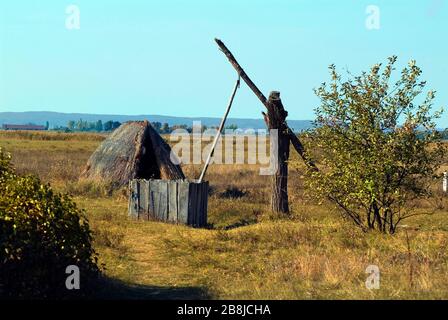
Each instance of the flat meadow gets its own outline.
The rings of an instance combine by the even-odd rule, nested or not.
[[[58,191],[71,194],[78,206],[84,208],[94,235],[94,245],[104,269],[106,285],[96,293],[96,298],[173,299],[448,299],[448,197],[441,193],[441,182],[434,185],[435,194],[433,198],[415,204],[420,215],[405,221],[394,236],[373,232],[364,234],[350,222],[342,219],[338,210],[329,203],[314,203],[304,191],[302,181],[303,168],[292,150],[293,162],[300,165],[291,165],[289,180],[289,196],[291,211],[290,216],[275,216],[269,210],[270,178],[259,174],[259,165],[239,164],[235,165],[211,164],[207,176],[211,186],[208,210],[209,228],[199,229],[153,221],[147,222],[130,220],[127,215],[127,189],[111,191],[108,186],[79,180],[79,176],[89,157],[106,135],[41,132],[0,132],[0,146],[12,155],[15,168],[22,174],[35,174]],[[370,265],[377,265],[380,271],[380,289],[366,289],[366,268]],[[202,165],[186,165],[182,168],[188,178],[198,178]]]

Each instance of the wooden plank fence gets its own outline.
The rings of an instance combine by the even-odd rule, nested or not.
[[[208,182],[203,182],[199,183],[194,181],[180,180],[142,180],[136,179],[130,181],[129,215],[134,218],[144,220],[157,220],[185,224],[196,227],[205,227],[207,223],[208,187]]]

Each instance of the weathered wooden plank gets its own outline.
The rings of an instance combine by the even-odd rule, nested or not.
[[[150,208],[152,218],[157,220],[166,221],[168,218],[168,181],[156,180],[150,180],[149,185],[150,195],[149,193],[150,203]]]
[[[139,218],[143,220],[148,220],[149,218],[149,182],[146,180],[139,180],[140,190],[140,205]]]
[[[203,184],[201,183],[193,183],[196,185],[197,197],[197,202],[195,208],[195,226],[200,227],[201,225],[202,208],[203,194],[202,189]]]
[[[138,180],[136,180],[136,184],[137,198],[137,216],[139,220],[140,218],[140,203],[141,199],[140,188],[140,181]]]
[[[193,183],[195,187],[196,197],[196,202],[194,206],[194,225],[192,226],[198,227],[199,225],[199,216],[201,211],[200,208],[201,198],[201,194],[200,189],[201,191],[201,185],[197,183]]]
[[[194,219],[194,225],[192,226],[198,227],[200,223],[199,218],[200,220],[201,210],[200,206],[202,197],[201,194],[201,185],[197,183],[193,183],[195,186],[196,198],[196,202],[193,209]]]
[[[197,183],[196,185],[197,191],[197,197],[196,212],[195,217],[196,215],[196,226],[199,227],[201,226],[202,207],[203,196],[202,189],[202,182],[201,184]]]
[[[149,215],[151,219],[155,219],[156,217],[156,201],[154,197],[154,193],[157,192],[158,189],[153,180],[149,180],[149,195],[148,193],[149,201],[148,205],[149,211]]]
[[[135,180],[131,180],[129,184],[130,195],[129,200],[129,215],[133,218],[134,218],[138,219],[138,200],[137,181]]]
[[[192,226],[196,226],[196,220],[197,200],[198,196],[197,191],[197,184],[195,183],[190,183],[189,186],[189,191],[188,212],[188,224]]]
[[[189,203],[189,182],[187,181],[178,181],[178,218],[177,222],[186,224],[188,223]]]
[[[145,195],[146,201],[145,205],[148,219],[148,221],[151,217],[151,208],[152,210],[151,204],[150,193],[151,191],[150,186],[150,182],[149,180],[145,180],[145,186],[146,190]]]
[[[159,181],[159,202],[157,218],[162,221],[167,221],[168,217],[168,185],[166,181]]]
[[[204,189],[205,183],[202,183],[198,185],[199,189],[199,194],[198,213],[198,226],[201,227],[203,226],[204,204],[204,199],[206,195],[204,194],[205,188]]]
[[[168,181],[168,221],[175,222],[177,222],[178,218],[178,182],[176,181]]]
[[[157,180],[149,180],[149,198],[150,204],[149,202],[150,213],[150,217],[153,219],[158,219],[159,198],[159,184]]]
[[[202,215],[201,226],[203,227],[207,226],[207,221],[208,203],[208,196],[209,184],[208,182],[204,182],[203,185],[204,191],[203,189],[203,194],[204,194],[202,206],[203,206],[202,211]]]

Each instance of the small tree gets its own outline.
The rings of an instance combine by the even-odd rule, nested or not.
[[[100,132],[103,131],[103,125],[102,120],[98,120],[96,123],[96,131]]]
[[[110,121],[105,122],[103,127],[104,129],[104,131],[112,131],[113,123],[113,121],[108,120]]]
[[[151,122],[151,124],[155,130],[159,133],[160,133],[162,125],[160,122]]]
[[[121,123],[117,121],[114,121],[112,124],[112,130],[114,130],[120,127],[121,125]]]
[[[163,123],[163,124],[160,130],[161,130],[161,133],[169,133],[170,129],[170,128],[168,123]]]
[[[72,131],[75,130],[75,125],[76,125],[75,121],[71,120],[69,122],[68,120],[67,127],[68,129]]]
[[[324,83],[314,91],[321,101],[321,105],[316,109],[317,118],[314,129],[306,133],[306,144],[311,157],[321,165],[321,170],[308,170],[306,185],[317,198],[327,197],[341,208],[344,216],[352,220],[365,231],[375,229],[385,233],[394,233],[399,223],[404,219],[416,214],[409,205],[410,201],[430,195],[429,183],[436,177],[446,148],[441,141],[441,135],[436,129],[434,120],[440,117],[442,110],[431,113],[432,104],[436,93],[430,91],[417,103],[417,99],[424,90],[426,83],[419,80],[421,69],[412,61],[401,71],[401,77],[394,85],[390,87],[391,77],[397,57],[390,57],[387,64],[383,69],[380,63],[372,67],[370,71],[354,78],[349,74],[348,79],[343,82],[334,65],[330,66],[331,84]]]

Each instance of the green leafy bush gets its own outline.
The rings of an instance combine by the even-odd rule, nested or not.
[[[416,211],[411,201],[430,198],[431,194],[431,185],[436,181],[440,181],[439,168],[443,164],[447,149],[442,140],[442,134],[436,129],[436,120],[440,118],[442,110],[432,111],[435,96],[435,92],[430,90],[423,96],[427,82],[419,80],[423,71],[412,60],[401,72],[401,77],[393,84],[391,78],[397,58],[393,56],[386,65],[376,64],[367,72],[355,77],[349,73],[346,80],[338,73],[334,65],[330,66],[331,80],[329,84],[324,83],[314,91],[322,102],[316,109],[317,118],[315,122],[315,128],[306,134],[305,144],[311,158],[321,164],[322,170],[308,172],[305,185],[312,195],[319,199],[327,198],[337,205],[345,217],[352,220],[365,231],[372,230],[393,234],[403,220],[422,212]]]
[[[10,156],[0,149],[0,297],[45,298],[50,297],[61,298],[75,294],[79,297],[80,291],[76,290],[72,291],[67,290],[65,283],[68,276],[65,272],[68,265],[75,265],[80,269],[81,287],[81,293],[85,293],[89,286],[99,274],[96,254],[91,244],[92,238],[88,223],[84,214],[68,196],[55,193],[49,185],[42,184],[38,178],[33,176],[18,176],[10,164]]]

